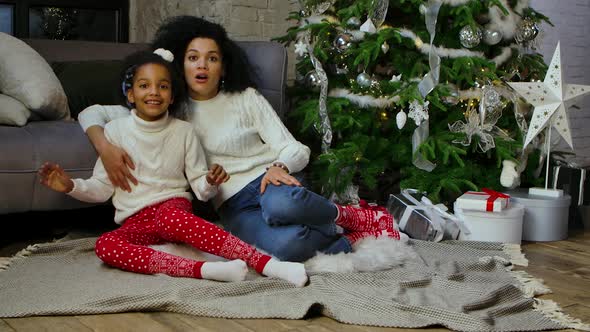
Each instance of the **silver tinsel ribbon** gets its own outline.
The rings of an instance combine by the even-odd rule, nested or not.
[[[430,35],[430,43],[429,58],[430,72],[426,74],[418,86],[420,92],[423,98],[425,97],[435,88],[439,81],[440,64],[441,60],[436,51],[436,48],[433,43],[436,35],[436,28],[437,20],[441,4],[441,0],[429,0],[425,13],[425,21],[427,29]]]
[[[302,37],[303,42],[307,45],[309,57],[314,68],[319,78],[320,82],[319,112],[320,120],[320,124],[319,128],[322,136],[322,152],[327,153],[331,144],[332,138],[332,130],[328,114],[327,105],[328,83],[328,78],[326,72],[325,72],[321,63],[314,54],[312,46],[310,42],[310,31],[306,30]]]
[[[322,143],[321,147],[322,153],[326,153],[329,151],[333,135],[327,108],[328,82],[328,77],[321,63],[313,53],[313,48],[310,42],[311,31],[307,30],[303,32],[301,39],[307,46],[310,60],[317,74],[320,81],[319,113],[320,121],[319,129],[322,139]],[[336,195],[332,192],[331,200],[344,204],[357,204],[361,201],[358,195],[358,187],[351,184],[349,184],[343,193]]]
[[[425,97],[435,88],[439,81],[440,64],[441,60],[437,53],[433,42],[435,38],[437,20],[441,4],[441,0],[429,0],[425,13],[425,21],[427,29],[430,35],[430,43],[429,58],[430,72],[426,74],[422,80],[417,86],[423,98]],[[417,168],[430,172],[437,166],[426,159],[418,150],[419,146],[428,138],[429,132],[429,121],[423,121],[420,126],[416,128],[413,134],[412,139],[413,163]]]

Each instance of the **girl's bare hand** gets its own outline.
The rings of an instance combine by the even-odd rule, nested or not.
[[[210,169],[206,177],[207,182],[211,185],[219,185],[228,181],[230,177],[230,176],[223,168],[223,167],[217,164],[213,164]]]
[[[68,193],[72,190],[74,185],[71,179],[59,165],[51,162],[47,162],[42,165],[38,171],[38,174],[40,178],[40,182],[44,185],[56,191],[64,193]]]

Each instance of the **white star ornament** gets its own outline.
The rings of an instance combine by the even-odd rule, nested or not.
[[[558,43],[551,62],[543,82],[508,82],[509,85],[517,92],[529,103],[534,106],[533,114],[524,145],[525,148],[544,128],[553,126],[573,150],[571,133],[566,109],[574,103],[577,98],[590,92],[590,86],[569,84],[564,84],[562,80],[563,74],[561,63],[560,44]]]

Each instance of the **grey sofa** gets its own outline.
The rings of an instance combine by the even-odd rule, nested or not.
[[[92,204],[80,202],[66,195],[53,192],[40,184],[36,173],[39,166],[45,161],[56,161],[74,176],[86,178],[90,176],[97,157],[96,153],[78,123],[74,121],[39,121],[29,123],[22,127],[0,126],[0,214],[34,211],[65,210],[92,206]],[[286,109],[285,97],[287,56],[285,48],[278,43],[262,41],[247,41],[238,43],[245,51],[258,77],[257,82],[259,91],[268,99],[278,113],[282,117]],[[130,44],[78,41],[34,40],[23,40],[50,62],[122,59],[136,50],[147,48],[147,44]]]

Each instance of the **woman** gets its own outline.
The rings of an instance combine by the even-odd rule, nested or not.
[[[264,97],[255,90],[245,53],[228,37],[224,28],[217,24],[196,17],[180,16],[167,21],[157,32],[151,47],[171,50],[174,55],[174,64],[184,74],[189,97],[185,104],[187,119],[191,121],[204,148],[209,164],[222,164],[232,178],[219,187],[219,192],[213,201],[225,229],[245,241],[283,260],[302,261],[314,256],[318,251],[329,253],[350,252],[354,243],[362,238],[384,234],[400,239],[393,218],[387,212],[337,205],[301,186],[299,173],[309,162],[309,148],[294,139]],[[127,180],[136,183],[128,168],[134,168],[133,162],[126,153],[106,140],[102,128],[109,120],[129,114],[125,107],[93,105],[79,114],[79,121],[97,150],[113,183],[128,191],[133,190]]]

